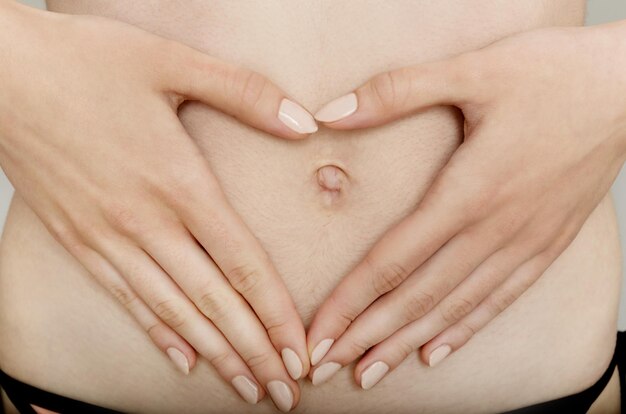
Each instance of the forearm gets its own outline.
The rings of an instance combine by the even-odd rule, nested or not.
[[[596,26],[592,26],[588,28],[593,37],[593,41],[597,43],[597,47],[589,50],[590,54],[598,51],[604,51],[598,56],[597,70],[605,73],[606,78],[606,82],[611,84],[615,87],[610,88],[611,92],[606,98],[607,105],[615,105],[617,110],[617,118],[611,139],[614,139],[617,153],[621,156],[623,161],[626,161],[626,73],[623,69],[626,65],[626,20],[623,20]],[[601,110],[601,108],[590,108],[590,110]]]

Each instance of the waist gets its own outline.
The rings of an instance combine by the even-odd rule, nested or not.
[[[462,137],[462,121],[455,110],[443,107],[378,129],[347,133],[321,131],[307,141],[284,141],[256,132],[199,104],[189,103],[180,112],[181,119],[206,156],[232,204],[265,247],[291,293],[303,319],[308,322],[323,299],[384,231],[414,208]],[[249,3],[189,2],[188,7],[165,10],[171,2],[155,2],[156,9],[119,1],[79,2],[48,1],[50,6],[65,11],[95,13],[121,18],[157,33],[189,43],[220,58],[235,61],[266,74],[313,111],[329,99],[346,92],[380,70],[417,63],[480,46],[513,31],[549,24],[576,24],[577,18],[569,1],[504,3],[488,10],[454,2],[333,3],[315,2],[301,4],[278,2]],[[407,412],[418,409],[429,412],[502,410],[575,392],[595,382],[607,365],[613,351],[620,277],[617,234],[611,201],[608,197],[594,212],[573,244],[524,296],[436,370],[425,367],[415,358],[409,358],[381,385],[365,393],[355,387],[350,369],[342,370],[330,384],[316,388],[303,381],[301,411]],[[123,309],[50,237],[29,208],[18,197],[11,208],[0,253],[0,361],[3,369],[17,378],[53,392],[125,411],[172,412],[240,412],[246,409],[202,359],[190,377],[179,378]],[[319,170],[329,166],[340,168],[340,192],[332,195],[318,184]],[[473,17],[485,26],[466,25]],[[559,377],[546,377],[546,372],[557,372]],[[272,411],[269,403],[258,411]],[[178,16],[164,21],[162,15]]]
[[[316,388],[302,381],[303,397],[299,410],[338,412],[348,407],[359,412],[381,412],[393,406],[396,413],[420,408],[428,412],[483,411],[511,408],[579,391],[595,382],[607,365],[613,350],[620,282],[619,251],[611,201],[608,197],[593,213],[572,245],[523,296],[440,367],[428,369],[415,358],[409,358],[380,386],[365,393],[354,385],[350,369],[342,370],[331,383]],[[239,401],[203,359],[190,377],[179,376],[120,305],[106,292],[48,235],[40,222],[20,199],[16,199],[11,209],[0,252],[0,364],[5,371],[21,380],[56,393],[124,411],[171,412],[237,412],[243,409]],[[315,234],[305,232],[311,222],[290,227],[277,220],[257,225],[262,234],[277,234],[271,243],[261,237],[287,285],[303,318],[307,322],[326,294],[364,252],[346,247],[343,243],[361,232],[345,226],[342,234],[320,232],[312,245]],[[258,200],[256,215],[286,214],[265,209],[266,201]],[[255,198],[280,198],[293,192],[284,188]],[[336,218],[336,225],[345,225],[353,219]],[[355,208],[353,214],[364,215]]]

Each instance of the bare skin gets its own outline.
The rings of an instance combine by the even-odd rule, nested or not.
[[[375,130],[344,133],[321,130],[311,141],[283,141],[254,131],[200,104],[187,104],[180,113],[184,125],[200,147],[233,206],[261,242],[284,281],[301,315],[307,324],[323,300],[387,229],[411,212],[462,138],[459,113],[439,108]],[[572,244],[535,286],[443,365],[432,370],[415,358],[409,358],[376,388],[365,394],[355,386],[350,370],[341,371],[330,383],[314,388],[303,382],[301,408],[310,410],[378,412],[392,408],[396,413],[420,408],[426,411],[499,411],[578,391],[594,382],[606,366],[613,349],[619,276],[619,253],[611,200],[606,197],[591,215]],[[362,5],[293,7],[268,2],[263,8],[197,2],[184,9],[140,8],[117,2],[49,2],[62,11],[98,13],[125,20],[153,32],[190,44],[220,59],[235,61],[267,75],[313,112],[340,92],[352,90],[380,71],[437,59],[479,47],[505,35],[544,25],[575,25],[581,23],[583,4],[535,2],[512,12],[509,2],[476,14],[455,4],[409,3],[387,8]],[[0,273],[1,315],[13,315],[0,323],[2,333],[11,338],[0,346],[2,368],[21,379],[59,393],[116,408],[133,411],[239,412],[243,408],[202,358],[189,377],[180,376],[164,361],[131,319],[47,233],[20,198],[15,199],[3,241]],[[43,326],[50,341],[45,346],[36,342]],[[100,375],[93,382],[84,380],[95,366]],[[545,372],[559,372],[558,378],[545,378]],[[278,19],[289,23],[279,26],[267,24]],[[258,412],[273,408],[264,401]],[[24,307],[24,297],[38,306]],[[67,302],[68,290],[77,300]],[[244,30],[231,31],[233,23]]]
[[[317,369],[335,370],[367,352],[355,369],[355,379],[368,390],[419,347],[422,361],[432,367],[457,350],[529,289],[574,239],[587,218],[610,189],[626,158],[626,76],[620,68],[626,64],[626,47],[621,47],[626,36],[626,21],[589,28],[552,28],[527,32],[456,57],[379,74],[352,93],[339,98],[320,111],[329,128],[344,130],[380,126],[437,105],[454,105],[463,111],[466,131],[463,145],[454,153],[414,212],[383,236],[362,261],[342,281],[320,309],[308,333],[310,350],[323,338],[337,339],[326,355],[311,375],[315,383]],[[352,113],[344,115],[345,103],[350,98]],[[533,66],[520,68],[519,60],[533,62]],[[584,50],[596,50],[592,57]]]
[[[186,375],[195,364],[197,352],[213,364],[219,374],[253,405],[268,391],[284,411],[296,404],[300,393],[296,381],[309,370],[303,325],[286,287],[259,242],[230,205],[199,150],[178,119],[177,112],[183,102],[195,99],[266,132],[287,139],[302,139],[316,127],[312,117],[260,74],[205,55],[191,48],[111,19],[42,12],[5,1],[0,4],[3,27],[18,36],[17,44],[4,46],[2,53],[5,62],[0,73],[6,84],[1,102],[0,162],[12,183],[54,238],[133,315],[155,344]],[[47,69],[26,81],[22,76],[39,66]],[[297,122],[303,119],[312,125],[305,132]]]

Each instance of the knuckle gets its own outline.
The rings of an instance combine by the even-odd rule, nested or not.
[[[241,293],[242,295],[246,296],[256,290],[259,284],[261,277],[260,272],[257,267],[248,264],[244,264],[233,267],[226,275],[234,289]]]
[[[422,292],[416,292],[409,297],[407,301],[404,305],[404,312],[405,318],[409,321],[417,320],[427,314],[433,307],[435,303],[434,296],[428,293]]]
[[[460,298],[452,299],[449,304],[443,305],[441,311],[443,320],[447,323],[451,324],[461,320],[465,316],[469,314],[474,308],[474,304],[468,300]]]
[[[263,367],[267,366],[270,360],[270,354],[265,352],[260,352],[262,353],[257,353],[248,355],[244,357],[244,360],[248,366],[252,370],[257,370]]]
[[[230,352],[226,351],[226,352],[219,353],[208,358],[209,363],[216,368],[220,368],[225,367],[231,365],[236,358],[234,354]]]
[[[402,361],[418,348],[404,339],[399,338],[394,341],[392,346],[388,352],[393,353],[389,356],[397,361]]]
[[[105,215],[107,220],[112,226],[114,228],[126,234],[133,235],[141,234],[144,227],[141,223],[140,219],[133,209],[121,203],[111,203],[105,210]]]
[[[235,90],[238,96],[239,107],[241,111],[255,112],[262,101],[265,92],[269,86],[269,80],[257,72],[242,68],[241,68],[236,71],[236,86]]]
[[[408,93],[407,80],[410,79],[410,73],[408,69],[397,70],[384,72],[375,76],[370,83],[371,93],[375,104],[381,112],[386,113],[392,112],[399,108],[406,100]]]
[[[358,315],[360,313],[353,307],[351,307],[349,302],[342,300],[338,298],[336,293],[334,291],[329,297],[332,304],[335,310],[336,315],[344,322],[345,326],[349,325]]]
[[[471,338],[476,334],[477,330],[476,328],[475,328],[470,324],[466,322],[462,321],[461,321],[457,324],[456,328],[460,330],[462,337],[466,339],[464,340],[468,340]]]
[[[79,240],[78,236],[75,231],[72,227],[64,223],[60,222],[53,222],[49,224],[48,229],[52,237],[58,242],[69,250],[73,246],[79,245],[78,239]]]
[[[581,226],[576,223],[573,225],[571,224],[564,226],[554,240],[552,247],[549,251],[556,256],[557,256],[569,247],[571,243],[575,240],[578,234]]]
[[[287,333],[291,332],[289,322],[281,317],[276,317],[272,319],[265,322],[265,327],[267,332],[270,338],[275,338],[279,337],[283,333]]]
[[[198,300],[198,306],[201,312],[208,318],[216,324],[225,319],[232,310],[233,308],[231,301],[228,297],[228,293],[215,289],[211,290],[208,290],[201,295]]]
[[[488,184],[478,183],[475,182],[468,187],[474,187],[471,191],[471,197],[465,207],[466,214],[473,219],[477,220],[487,215],[494,201],[494,195]]]
[[[146,269],[145,265],[138,260],[128,260],[128,263],[122,271],[125,279],[134,283],[138,291],[142,291],[153,283],[155,275]]]
[[[154,307],[154,311],[157,316],[165,323],[169,326],[174,329],[178,329],[184,325],[186,320],[184,313],[180,304],[173,300],[165,300],[157,303]]]
[[[501,240],[507,240],[515,234],[522,228],[525,223],[527,218],[527,214],[523,211],[519,210],[515,210],[509,212],[499,220],[494,232]]]
[[[348,340],[348,345],[352,355],[363,355],[373,344],[368,343],[368,341],[362,338],[358,337],[350,336]]]
[[[489,300],[489,303],[491,310],[492,315],[497,315],[501,313],[511,305],[518,297],[512,292],[507,291],[503,291],[493,294]]]
[[[375,292],[379,297],[392,290],[402,283],[408,276],[408,272],[404,267],[396,263],[380,264],[374,263],[376,262],[367,256],[365,260],[366,265],[370,268],[372,277],[372,285]]]
[[[115,285],[108,288],[117,301],[125,307],[125,308],[130,309],[135,302],[137,296],[132,292],[128,289],[122,286]]]
[[[198,189],[206,187],[207,175],[201,163],[194,156],[187,157],[178,164],[177,162],[172,163],[162,176],[157,179],[161,181],[156,185],[159,189],[157,190],[164,196],[166,200],[175,205],[181,205],[196,204]]]
[[[175,161],[170,165],[164,166],[160,176],[155,179],[154,190],[169,206],[186,211],[202,211],[202,217],[204,221],[214,218],[216,214],[214,204],[222,201],[223,193],[219,183],[215,177],[201,154],[189,153],[180,157],[179,161]]]
[[[181,46],[180,43],[173,40],[166,39],[167,45],[163,51],[169,53],[164,61],[172,61],[173,56],[179,58],[174,60],[174,67],[175,82],[181,85],[183,92],[192,91],[197,88],[197,80],[196,76],[204,76],[215,79],[225,79],[230,72],[229,67],[218,63],[214,60],[209,58],[205,54],[187,46]]]

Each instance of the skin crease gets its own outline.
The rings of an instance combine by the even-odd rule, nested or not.
[[[393,369],[420,346],[422,360],[431,367],[458,349],[527,290],[574,239],[585,220],[609,190],[626,158],[626,76],[608,61],[626,62],[626,51],[621,41],[626,34],[626,21],[592,28],[538,30],[509,38],[483,49],[446,60],[388,72],[377,76],[356,91],[358,109],[350,115],[328,121],[328,128],[346,130],[379,126],[436,105],[455,105],[463,111],[466,122],[466,139],[436,179],[415,212],[388,232],[332,293],[317,314],[308,332],[309,350],[327,337],[336,341],[311,375],[314,381],[317,368],[346,365],[367,352],[354,371],[358,384],[370,365],[378,382],[381,378],[377,371]],[[506,62],[506,56],[514,55],[535,64],[522,70]],[[597,71],[597,55],[607,59],[607,70]],[[586,49],[597,50],[595,60],[585,55]],[[411,242],[415,234],[429,234],[428,238]],[[564,114],[561,122],[555,121],[556,114]],[[514,130],[506,135],[502,125]],[[595,111],[601,101],[606,107]]]
[[[306,323],[335,285],[393,224],[410,212],[459,142],[460,120],[456,111],[437,109],[380,129],[347,134],[321,130],[316,139],[287,143],[259,133],[199,104],[186,104],[180,113],[184,125],[201,147],[229,200],[267,249]],[[610,198],[605,198],[589,219],[572,245],[532,289],[439,369],[431,370],[412,357],[377,387],[365,394],[355,387],[350,370],[344,370],[328,384],[314,389],[304,382],[301,410],[336,412],[379,412],[392,406],[397,413],[417,408],[436,412],[501,410],[574,392],[596,381],[612,354],[619,279],[619,252]],[[97,13],[126,20],[156,33],[190,44],[219,58],[238,62],[267,74],[313,111],[341,92],[347,92],[382,70],[428,61],[476,48],[511,33],[542,25],[577,24],[581,17],[568,2],[531,2],[512,13],[509,2],[500,4],[483,24],[491,30],[462,23],[472,21],[472,11],[441,2],[400,7],[335,7],[328,17],[323,7],[293,8],[269,1],[261,10],[226,4],[191,3],[184,11],[107,2],[49,2],[65,11]],[[1,344],[0,359],[3,369],[31,383],[98,403],[133,411],[172,412],[241,411],[242,407],[202,358],[189,377],[178,377],[129,317],[52,239],[19,197],[14,201],[4,237],[0,274],[1,315],[13,315],[0,323],[9,340]],[[314,173],[323,165],[339,165],[347,176],[341,201],[327,206],[320,196]],[[315,49],[320,32],[327,33],[333,41]],[[407,30],[415,30],[409,38],[427,40],[413,44],[402,43]],[[280,18],[294,26],[271,27],[265,23]],[[365,21],[373,28],[371,38],[359,31]],[[44,332],[49,339],[43,348],[35,339]],[[100,373],[93,382],[83,380],[94,369]],[[545,378],[544,372],[559,372],[558,378]],[[229,33],[232,23],[246,30]],[[313,28],[320,18],[328,27]],[[273,411],[265,402],[258,411]],[[151,9],[172,17],[166,21]],[[73,301],[66,300],[70,285]],[[381,51],[377,58],[367,50]],[[45,277],[53,269],[55,278]],[[421,19],[434,14],[438,19]]]
[[[162,39],[114,20],[57,15],[2,2],[2,20],[10,30],[22,34],[21,41],[33,47],[5,48],[2,76],[11,86],[3,89],[0,163],[14,186],[52,234],[134,317],[179,370],[188,375],[196,360],[194,349],[214,365],[219,374],[253,404],[264,397],[264,387],[283,411],[298,403],[299,389],[295,380],[308,371],[303,325],[290,296],[263,249],[228,202],[196,146],[181,125],[176,113],[182,101],[196,99],[265,131],[290,140],[304,138],[293,129],[310,114],[293,102],[284,110],[285,93],[258,74],[202,54],[186,46]],[[16,68],[39,66],[47,66],[48,76],[23,83]],[[66,49],[51,57],[48,45],[63,41]],[[291,355],[289,373],[280,356],[286,348]],[[284,113],[290,120],[289,126],[279,119]],[[178,252],[164,241],[178,245]],[[106,96],[102,105],[98,106],[100,96]],[[67,66],[72,72],[68,83]],[[27,29],[32,22],[38,29]],[[92,46],[97,52],[85,53]],[[35,113],[40,117],[23,117]]]

